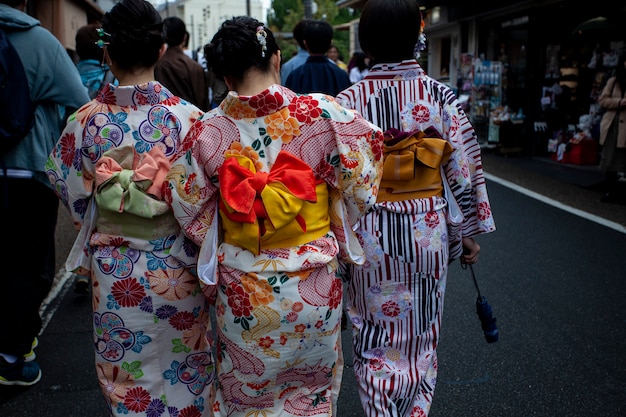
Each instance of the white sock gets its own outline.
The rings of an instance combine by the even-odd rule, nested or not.
[[[8,363],[12,364],[18,361],[18,356],[1,353],[0,353],[0,357],[1,355]]]

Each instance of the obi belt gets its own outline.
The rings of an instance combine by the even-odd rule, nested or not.
[[[313,171],[309,165],[289,152],[281,151],[269,172],[257,171],[253,160],[243,155],[229,155],[219,170],[220,191],[221,195],[219,207],[224,242],[245,248],[257,256],[262,249],[287,248],[302,245],[324,236],[330,229],[329,204],[329,195],[326,183],[322,181],[316,181]]]
[[[96,164],[96,191],[95,198],[98,210],[97,232],[150,240],[176,233],[181,229],[168,205],[162,198],[162,187],[170,166],[170,161],[158,147],[152,148],[149,152],[140,154],[130,145],[108,150]]]
[[[441,167],[449,158],[453,150],[452,146],[447,141],[437,138],[426,138],[424,132],[418,131],[411,133],[391,129],[384,132],[383,173],[376,202],[386,201],[393,202],[417,199],[443,195],[442,171]]]

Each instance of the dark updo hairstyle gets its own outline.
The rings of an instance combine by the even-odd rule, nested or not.
[[[92,23],[79,28],[75,36],[76,52],[81,60],[85,60],[90,59],[99,61],[103,61],[103,49],[96,44],[99,39],[99,36],[97,30],[101,25],[96,23]]]
[[[422,17],[419,5],[417,0],[369,0],[365,5],[362,11],[358,28],[360,47],[377,63],[385,63],[398,62],[415,57],[415,47],[419,39]]]
[[[109,44],[106,46],[109,57],[119,68],[127,70],[153,67],[159,59],[159,52],[164,42],[162,31],[162,21],[161,17],[152,4],[144,0],[123,0],[118,3],[108,12],[104,16],[102,20],[102,27],[106,34],[103,40]]]
[[[271,56],[280,50],[272,32],[259,21],[248,16],[240,16],[224,21],[210,43],[204,46],[205,57],[209,66],[218,78],[231,77],[238,81],[242,80],[245,72],[253,67],[265,72],[269,70]],[[262,45],[257,38],[257,32],[260,27],[265,33],[266,48],[264,52]]]

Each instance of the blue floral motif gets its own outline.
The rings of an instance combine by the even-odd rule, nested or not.
[[[156,144],[159,144],[165,155],[170,156],[174,154],[176,150],[175,144],[179,141],[181,127],[181,123],[177,116],[166,107],[161,105],[156,105],[150,109],[147,119],[140,124],[138,130],[132,133],[137,142],[136,147],[137,151],[141,153],[146,152],[153,148]]]
[[[112,113],[96,113],[90,118],[85,127],[81,153],[95,163],[101,157],[103,153],[112,148],[120,145],[124,136],[124,131],[129,127],[125,124],[119,122],[125,120],[126,113],[119,113],[116,115]]]
[[[149,417],[160,417],[165,411],[165,405],[161,399],[155,398],[150,402],[146,410],[146,416]]]
[[[384,253],[380,244],[378,237],[364,230],[363,230],[359,238],[362,246],[365,252],[365,256],[366,260],[363,267],[370,269],[377,268],[381,263],[384,258]]]
[[[128,409],[124,404],[123,402],[119,402],[118,404],[117,411],[118,414],[129,414],[129,410]]]
[[[169,305],[165,305],[160,307],[159,307],[156,312],[157,317],[162,320],[164,320],[168,319],[174,315],[178,310],[175,306]]]
[[[185,384],[189,391],[197,395],[201,393],[207,385],[213,381],[214,375],[214,367],[213,358],[211,354],[207,352],[200,352],[188,355],[184,362],[172,361],[169,369],[163,373],[164,378],[169,379],[171,384],[173,385],[179,382]]]
[[[150,336],[145,335],[143,331],[138,331],[136,334],[136,342],[134,346],[132,347],[132,351],[139,353],[143,350],[143,345],[145,345],[149,343],[153,341],[152,340]]]
[[[98,256],[96,260],[100,270],[105,274],[112,275],[117,278],[124,279],[131,275],[134,264],[139,259],[140,253],[136,250],[126,247],[121,246],[113,249],[106,249],[102,251],[102,255]]]
[[[95,350],[102,358],[110,362],[119,362],[124,356],[125,351],[133,348],[137,340],[136,335],[130,330],[125,327],[122,318],[116,314],[111,312],[107,312],[103,314],[94,313],[94,328],[97,339],[95,342]]]

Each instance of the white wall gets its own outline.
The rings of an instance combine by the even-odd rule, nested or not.
[[[179,0],[166,2],[162,1],[152,3],[160,3],[158,8],[163,17],[172,16],[177,16],[184,20],[187,28],[190,34],[190,38],[189,48],[194,50],[209,42],[223,21],[232,17],[247,14],[247,0]],[[262,22],[266,22],[265,9],[261,0],[250,0],[250,15]],[[166,3],[168,7],[165,8]]]

